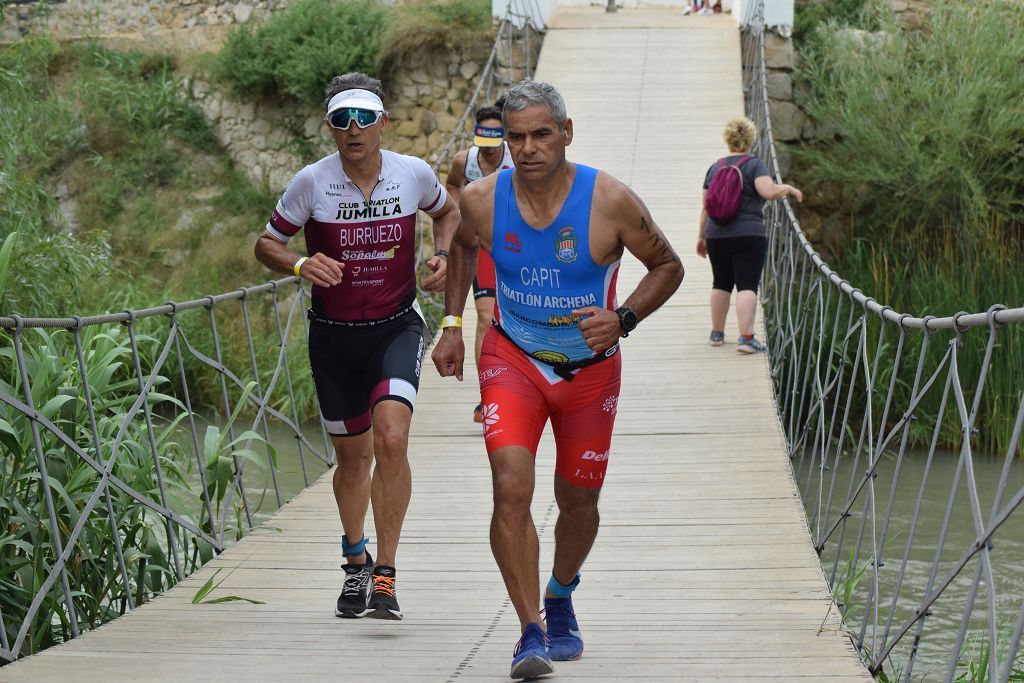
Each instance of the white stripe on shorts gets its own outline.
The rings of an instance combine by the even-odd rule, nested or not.
[[[415,387],[409,382],[403,379],[397,378],[392,378],[388,380],[387,395],[395,396],[403,398],[408,401],[410,405],[415,406],[416,397],[417,393]]]

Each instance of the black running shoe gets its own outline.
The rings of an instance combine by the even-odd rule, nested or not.
[[[373,559],[367,549],[365,564],[345,564],[341,566],[346,574],[342,592],[337,600],[336,611],[336,616],[344,618],[357,618],[365,616],[368,612],[368,600],[370,591],[371,575],[373,568]]]
[[[373,584],[369,599],[366,616],[373,618],[391,620],[401,620],[403,616],[396,597],[395,579],[396,573],[395,568],[386,566],[376,566],[372,572],[372,578]]]

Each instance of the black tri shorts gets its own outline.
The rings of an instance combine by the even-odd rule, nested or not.
[[[424,322],[416,311],[411,309],[391,320],[355,326],[325,322],[311,314],[309,334],[309,358],[321,412],[329,433],[334,436],[358,435],[371,427],[371,411],[381,400],[395,400],[414,408],[424,352]]]

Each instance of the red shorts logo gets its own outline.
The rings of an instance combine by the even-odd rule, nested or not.
[[[500,416],[498,413],[498,406],[495,402],[490,404],[484,404],[482,408],[483,421],[485,426],[485,429],[495,424],[500,420]]]
[[[584,460],[591,460],[598,462],[606,461],[610,456],[610,449],[602,453],[597,452],[592,450],[588,450],[583,453],[582,458]]]

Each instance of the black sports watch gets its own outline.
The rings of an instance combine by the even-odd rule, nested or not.
[[[635,312],[624,306],[622,306],[615,310],[619,318],[620,326],[622,330],[622,337],[628,337],[630,332],[632,332],[637,326],[639,321]]]

